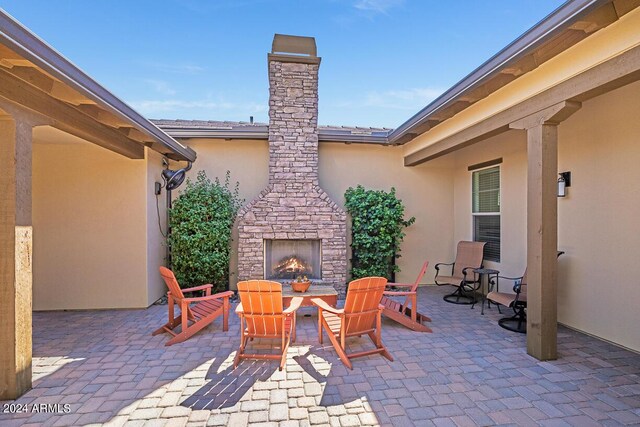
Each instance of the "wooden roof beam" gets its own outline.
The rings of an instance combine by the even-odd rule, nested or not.
[[[617,14],[619,18],[623,16],[632,10],[640,6],[640,0],[613,0],[613,4]]]
[[[619,19],[619,16],[613,3],[607,3],[588,15],[583,19],[576,22],[569,27],[569,29],[582,31],[588,34],[592,33],[609,25]]]
[[[48,95],[17,77],[4,69],[0,69],[0,96],[14,103],[49,117],[53,120],[53,126],[59,129],[89,141],[105,148],[133,159],[144,159],[144,147],[116,130],[98,122],[69,105]]]

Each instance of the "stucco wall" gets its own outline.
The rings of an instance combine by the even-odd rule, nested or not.
[[[166,293],[167,289],[159,273],[159,267],[165,265],[166,255],[166,250],[165,239],[162,233],[166,233],[166,194],[164,188],[160,195],[156,197],[154,191],[155,182],[163,182],[161,176],[163,167],[162,162],[162,155],[147,148],[145,153],[146,161],[146,184],[145,188],[146,194],[147,246],[147,305],[150,305]]]
[[[572,171],[572,183],[566,198],[558,200],[559,249],[567,252],[559,259],[558,290],[558,318],[561,323],[625,346],[640,351],[640,315],[635,306],[640,297],[639,272],[636,248],[640,247],[640,222],[637,217],[640,206],[640,146],[638,142],[640,135],[640,81],[585,102],[580,110],[559,126],[559,171]],[[454,187],[455,201],[455,224],[454,241],[471,238],[471,173],[466,169],[470,165],[501,157],[502,259],[500,263],[488,263],[507,275],[521,275],[526,264],[526,136],[524,132],[513,130],[446,156],[455,159]]]
[[[413,282],[422,263],[428,258],[431,262],[431,267],[424,282],[433,283],[433,265],[439,261],[448,260],[453,250],[451,236],[453,229],[453,195],[452,170],[453,162],[449,159],[443,159],[413,168],[404,168],[402,161],[402,149],[398,147],[382,147],[369,145],[333,143],[319,143],[319,178],[321,186],[337,204],[344,207],[344,192],[350,186],[361,184],[368,188],[389,190],[392,186],[396,187],[398,196],[405,202],[407,217],[416,216],[416,223],[409,228],[402,249],[402,257],[398,262],[402,270],[396,280]],[[199,139],[184,142],[198,152],[198,159],[189,175],[193,178],[198,170],[205,170],[210,178],[217,176],[222,178],[227,170],[231,171],[232,180],[240,182],[240,194],[249,201],[265,188],[268,182],[268,146],[266,141],[232,141]],[[233,253],[231,270],[235,271],[237,256]],[[237,279],[233,275],[232,284]]]
[[[147,211],[145,189],[146,173],[144,160],[131,160],[61,132],[48,129],[37,129],[34,134],[33,167],[33,223],[34,229],[33,304],[34,310],[147,307]]]
[[[640,81],[583,104],[582,109],[560,125],[559,170],[572,172],[572,184],[565,199],[559,200],[559,247],[567,252],[560,261],[558,297],[559,309],[558,318],[560,322],[640,351],[640,311],[636,308],[640,297],[640,267],[638,263],[638,254],[640,246],[640,167]]]
[[[454,231],[453,238],[455,242],[462,240],[472,240],[473,232],[471,205],[472,172],[467,170],[469,166],[500,158],[504,159],[500,165],[501,183],[501,263],[485,262],[485,266],[498,269],[507,276],[512,277],[522,275],[526,262],[526,196],[527,174],[526,135],[524,131],[513,130],[452,154],[455,159],[454,190]]]

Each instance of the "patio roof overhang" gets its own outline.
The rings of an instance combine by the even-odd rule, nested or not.
[[[639,0],[573,0],[565,3],[484,63],[388,135],[388,143],[395,145],[405,144],[440,124],[539,66],[605,27],[613,23],[640,5]],[[429,155],[422,156],[419,151],[405,160],[405,165],[412,166],[428,160]]]
[[[144,158],[144,148],[148,147],[172,159],[194,161],[197,154],[168,135],[102,86],[0,8],[0,99],[5,105],[16,106],[43,118],[45,123],[130,158],[137,159]]]

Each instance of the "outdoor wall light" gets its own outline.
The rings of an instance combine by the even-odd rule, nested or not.
[[[560,197],[565,197],[566,195],[566,188],[571,186],[571,172],[561,172],[563,173],[559,173],[558,184],[558,189],[557,196]]]

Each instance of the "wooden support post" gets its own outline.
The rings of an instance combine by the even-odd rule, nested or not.
[[[0,116],[0,299],[2,306],[0,310],[0,400],[15,399],[31,388],[32,382],[32,219],[31,206],[32,134],[32,127],[30,123],[7,116]]]
[[[527,224],[527,352],[540,360],[553,360],[557,358],[557,274],[556,270],[557,232],[557,124],[542,124],[527,130],[528,164]]]
[[[553,360],[557,358],[557,172],[557,163],[558,124],[580,108],[580,103],[565,101],[510,124],[510,128],[527,129],[528,180],[527,187],[527,353],[540,360]]]

